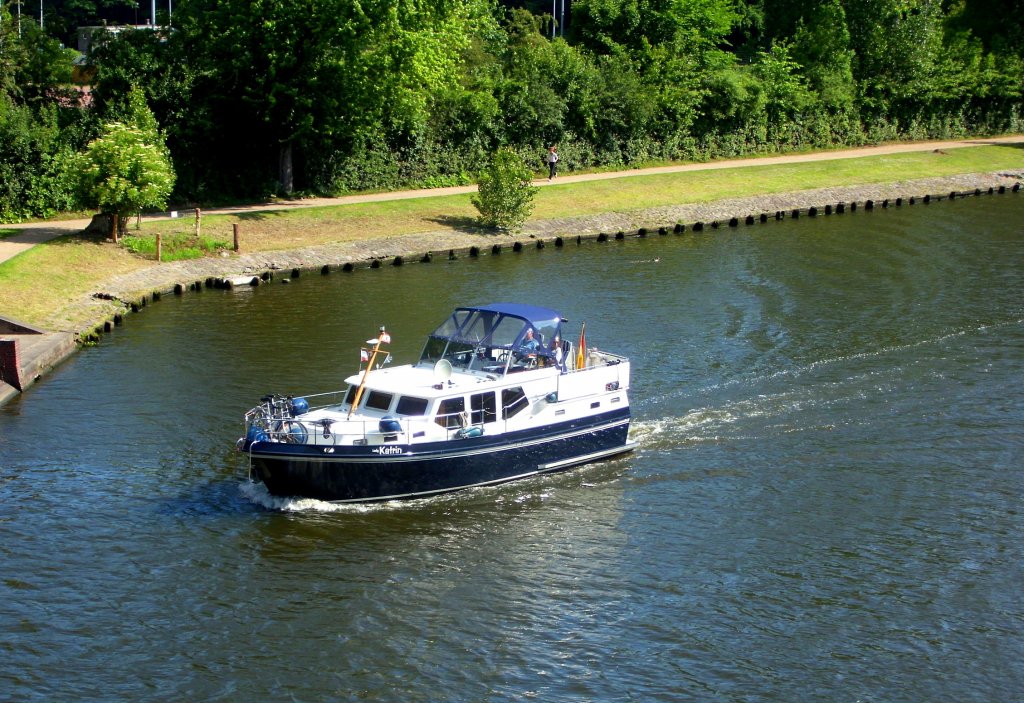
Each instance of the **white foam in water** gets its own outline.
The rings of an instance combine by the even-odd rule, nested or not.
[[[735,434],[741,427],[759,434],[768,427],[787,432],[801,429],[787,424],[785,420],[813,406],[827,406],[847,402],[848,396],[837,398],[820,397],[820,386],[813,388],[794,388],[772,393],[763,393],[747,398],[725,402],[719,407],[708,406],[695,409],[679,417],[668,416],[653,420],[634,421],[629,435],[645,449],[664,449],[704,442],[720,442],[725,438],[734,439],[749,438]],[[749,423],[756,419],[755,427]]]
[[[368,503],[338,503],[308,498],[273,496],[263,483],[246,480],[240,486],[240,491],[244,497],[253,503],[269,510],[283,512],[328,513],[367,513],[376,511],[417,508],[433,505],[447,501],[458,500],[459,496],[474,491],[496,490],[494,486],[473,488],[431,496],[406,500],[383,501]],[[537,500],[538,495],[530,494],[528,498]],[[514,500],[519,500],[518,493]],[[542,500],[548,495],[541,495]]]
[[[692,411],[681,417],[665,417],[654,420],[634,421],[631,426],[630,437],[642,445],[657,441],[662,438],[678,437],[679,435],[692,433],[702,428],[712,425],[718,426],[731,423],[736,420],[736,416],[728,409],[703,408]]]
[[[269,510],[284,512],[346,513],[358,513],[376,510],[393,508],[402,504],[397,501],[391,501],[379,503],[336,503],[309,498],[300,498],[280,497],[271,495],[263,483],[247,480],[240,485],[240,491],[245,498],[258,505]]]

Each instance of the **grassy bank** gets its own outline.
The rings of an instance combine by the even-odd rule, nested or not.
[[[1024,169],[1024,150],[1018,145],[955,148],[944,152],[926,151],[846,159],[630,176],[606,180],[559,183],[539,190],[532,219],[541,220],[615,212],[629,212],[664,206],[788,192],[814,188],[890,182],[962,174]],[[436,197],[229,215],[205,215],[201,223],[204,238],[231,245],[233,223],[240,223],[245,252],[287,250],[318,244],[398,237],[412,233],[471,228],[476,214],[468,195]],[[60,312],[69,302],[89,295],[104,279],[154,265],[152,260],[131,254],[98,236],[71,235],[38,245],[0,266],[0,314],[42,326],[61,327],[69,322]],[[195,222],[186,218],[147,222],[138,236],[153,237],[158,231],[166,238],[191,234]]]

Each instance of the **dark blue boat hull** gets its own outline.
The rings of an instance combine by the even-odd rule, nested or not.
[[[343,446],[329,447],[255,441],[249,448],[254,473],[273,495],[314,498],[333,502],[362,502],[416,498],[478,486],[505,482],[540,473],[560,470],[632,448],[628,442],[629,408],[543,428],[491,437],[484,436],[420,445],[389,445],[385,447]]]

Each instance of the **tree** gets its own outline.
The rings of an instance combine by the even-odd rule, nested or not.
[[[62,46],[59,41],[48,36],[34,24],[23,21],[19,42],[21,47],[19,63],[15,76],[18,84],[19,99],[31,105],[45,104],[55,99],[63,99],[67,102],[77,101],[77,94],[71,86],[73,59],[79,55],[77,51]]]
[[[112,215],[112,236],[116,243],[122,219],[142,210],[163,208],[174,186],[175,176],[170,160],[152,114],[145,105],[140,92],[136,88],[128,98],[130,123],[112,122],[105,125],[103,135],[90,143],[78,160],[79,196],[85,205],[97,208]]]
[[[532,174],[530,170],[518,155],[509,148],[498,149],[488,169],[478,178],[478,195],[472,197],[471,201],[480,213],[479,221],[484,226],[502,229],[515,229],[520,227],[533,211],[533,199],[538,189],[532,185]]]
[[[549,143],[560,140],[566,120],[566,99],[552,82],[557,74],[551,43],[540,34],[540,20],[524,10],[516,10],[511,13],[507,27],[508,42],[502,57],[503,65],[503,78],[496,87],[496,93],[506,118],[501,128],[500,143],[508,144]]]
[[[792,53],[793,59],[802,66],[802,71],[808,82],[810,89],[815,92],[819,101],[829,110],[840,112],[852,109],[855,96],[855,86],[852,73],[853,53],[850,48],[850,39],[845,13],[839,0],[824,0],[816,4],[797,24]]]
[[[921,108],[928,104],[937,70],[937,60],[942,54],[942,10],[938,2],[905,2],[901,0],[865,0],[855,3],[848,3],[845,8],[850,36],[850,48],[854,51],[853,72],[859,84],[861,108],[869,115],[881,114],[898,121],[913,119]]]
[[[754,68],[755,73],[761,82],[769,124],[776,127],[791,119],[794,115],[809,105],[811,98],[803,79],[798,73],[799,65],[790,58],[789,44],[783,43],[774,43],[768,52],[759,52]]]
[[[13,96],[17,91],[17,79],[19,66],[24,65],[27,61],[23,45],[19,38],[18,28],[6,5],[0,4],[0,96]]]
[[[576,0],[573,4],[573,35],[580,37],[587,46],[601,53],[613,53],[623,48],[642,52],[646,47],[664,45],[674,54],[693,54],[696,63],[703,64],[704,55],[716,52],[739,17],[732,3],[724,0]]]
[[[427,128],[434,96],[458,82],[460,57],[470,42],[470,29],[482,13],[486,0],[381,0],[369,3],[346,0],[266,0],[254,6],[249,0],[225,0],[210,7],[202,3],[188,3],[175,13],[175,40],[197,73],[193,89],[193,118],[209,130],[196,145],[251,181],[276,171],[279,192],[287,193],[303,183],[301,165],[333,151],[347,151],[397,135],[414,135]]]

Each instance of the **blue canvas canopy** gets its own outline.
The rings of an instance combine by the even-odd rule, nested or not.
[[[511,303],[494,303],[486,305],[469,307],[459,307],[430,335],[421,360],[431,361],[467,350],[483,351],[489,357],[495,349],[515,354],[521,352],[548,358],[555,357],[553,340],[561,340],[561,325],[564,320],[558,311],[544,307]],[[537,349],[530,349],[526,341],[531,331]]]
[[[549,345],[554,336],[560,336],[562,317],[557,311],[545,307],[507,303],[496,303],[483,306],[457,308],[449,318],[432,333],[432,337],[470,344],[511,349],[521,343],[528,330],[533,330],[535,336],[542,345]]]

